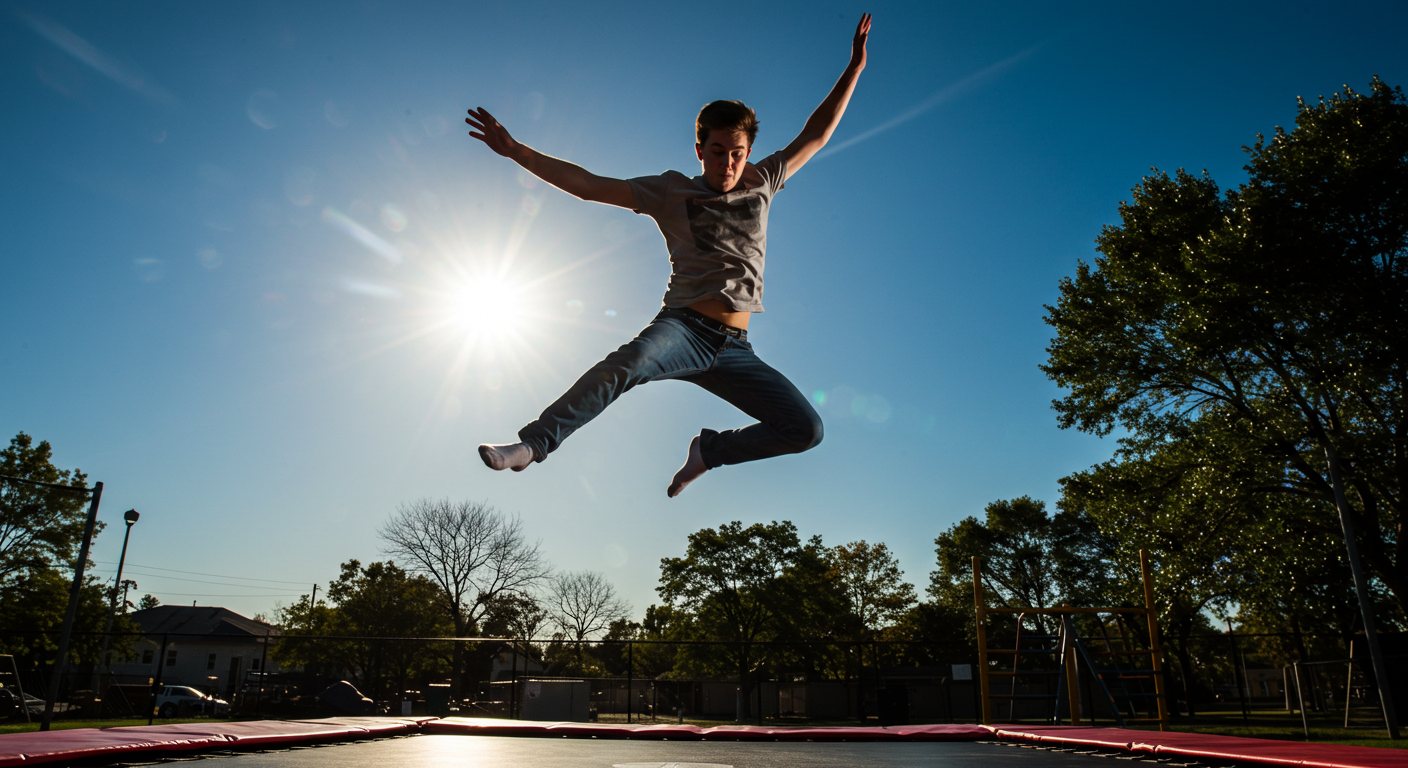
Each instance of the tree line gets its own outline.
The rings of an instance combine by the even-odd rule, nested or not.
[[[349,673],[371,694],[397,689],[408,681],[430,677],[449,678],[454,696],[466,694],[465,682],[486,679],[490,659],[503,650],[498,644],[434,643],[423,638],[480,637],[542,640],[538,645],[517,644],[514,649],[557,674],[625,675],[628,662],[640,675],[665,674],[735,677],[750,682],[776,652],[769,644],[783,641],[891,639],[918,601],[886,545],[858,542],[827,548],[818,536],[804,541],[790,521],[750,525],[734,522],[691,534],[683,557],[662,559],[658,604],[647,607],[642,621],[632,620],[630,607],[604,575],[590,571],[553,573],[536,542],[526,538],[520,518],[500,511],[485,502],[422,499],[400,507],[378,531],[386,560],[367,564],[349,559],[321,597],[309,593],[276,614],[283,636],[273,654],[280,663]],[[625,659],[623,644],[627,640],[720,641],[718,645],[644,647],[634,659]],[[819,651],[808,661],[815,666],[836,663]]]

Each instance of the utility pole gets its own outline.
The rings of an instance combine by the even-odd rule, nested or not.
[[[88,514],[77,561],[67,609],[56,654],[49,688],[47,692],[44,714],[40,726],[40,731],[49,731],[64,667],[67,661],[67,654],[82,589],[84,572],[95,527],[103,486],[103,482],[96,482],[93,490],[68,488],[89,493],[91,497]]]

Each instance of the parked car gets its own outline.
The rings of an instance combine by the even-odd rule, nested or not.
[[[0,716],[12,717],[23,717],[24,713],[20,703],[22,699],[29,712],[31,717],[43,715],[45,701],[26,693],[21,697],[20,692],[14,688],[0,687]]]
[[[183,712],[215,716],[228,714],[229,704],[224,700],[206,694],[192,687],[186,686],[163,686],[156,695],[153,704],[159,718],[168,719],[175,717]]]

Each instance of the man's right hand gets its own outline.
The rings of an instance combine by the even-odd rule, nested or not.
[[[638,204],[627,181],[595,175],[576,165],[541,153],[515,140],[486,109],[470,109],[466,121],[473,129],[469,135],[484,142],[492,151],[515,162],[545,182],[579,198],[634,210]]]
[[[516,141],[502,125],[484,108],[468,110],[468,116],[464,121],[476,130],[469,131],[469,135],[482,141],[493,151],[501,156],[516,160],[520,158],[525,147]]]

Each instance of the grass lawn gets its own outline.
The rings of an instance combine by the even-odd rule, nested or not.
[[[1240,710],[1203,712],[1194,717],[1175,718],[1170,721],[1172,731],[1294,741],[1307,741],[1299,713],[1294,714],[1283,711],[1253,711],[1245,721]],[[1362,720],[1367,725],[1348,729],[1343,727],[1343,713],[1332,715],[1313,713],[1308,717],[1310,742],[1362,746],[1408,749],[1408,732],[1401,731],[1399,740],[1390,740],[1382,726],[1368,726],[1370,712],[1356,712],[1356,720]],[[1138,726],[1144,730],[1154,730],[1157,726]]]

